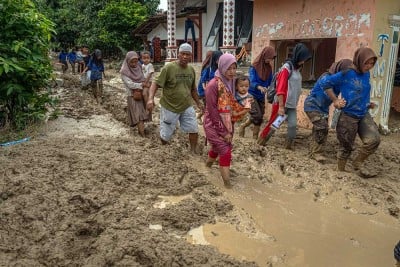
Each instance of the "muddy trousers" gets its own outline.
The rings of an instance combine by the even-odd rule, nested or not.
[[[286,140],[285,143],[284,147],[287,149],[294,149],[294,140],[296,136],[297,132],[297,113],[296,108],[286,108],[285,114],[287,115],[287,123],[288,123]],[[267,124],[262,131],[257,141],[257,143],[261,145],[265,145],[265,144],[272,132],[271,127],[272,123],[274,122],[278,115],[279,104],[277,103],[273,103],[272,105],[272,109],[271,114],[269,120]]]
[[[380,137],[377,126],[368,112],[362,119],[358,119],[350,116],[342,112],[339,118],[338,123],[336,127],[337,138],[339,142],[339,148],[337,156],[338,160],[347,160],[352,152],[356,136],[358,134],[362,142],[358,157],[360,161],[364,161],[368,156],[374,153],[377,149],[380,143]]]
[[[286,108],[287,122],[287,132],[286,143],[285,147],[291,149],[293,149],[294,141],[295,138],[297,133],[297,112],[296,108]]]
[[[253,139],[257,139],[258,137],[261,125],[264,119],[265,109],[265,101],[254,99],[253,103],[251,105],[250,113],[249,111],[250,116],[249,120],[244,123],[242,132],[239,132],[240,136],[244,136],[244,130],[245,128],[251,124],[252,124],[254,125],[253,130]]]
[[[327,140],[329,130],[328,121],[328,115],[320,112],[314,111],[310,111],[312,112],[306,112],[306,114],[312,123],[313,124],[312,133],[312,140],[313,138],[312,144],[310,148],[310,156],[313,157],[317,154],[322,153],[323,151],[323,147],[325,144]]]
[[[250,116],[250,120],[254,125],[259,126],[262,124],[265,112],[265,101],[262,101],[254,99],[253,103],[251,104],[251,108],[249,112]]]
[[[62,72],[65,73],[66,73],[66,72],[68,69],[68,63],[65,61],[61,61],[62,67]]]
[[[103,86],[102,79],[98,80],[92,80],[91,83],[92,90],[94,98],[95,98],[98,103],[101,102],[103,94]]]
[[[71,66],[72,72],[74,75],[75,73],[75,62],[69,62]]]

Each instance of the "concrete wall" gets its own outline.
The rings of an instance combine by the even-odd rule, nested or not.
[[[151,41],[153,37],[158,36],[162,40],[167,40],[167,33],[166,24],[164,25],[160,24],[150,32],[147,37],[149,41]],[[177,18],[176,21],[177,26],[175,35],[178,41],[179,40],[183,40],[185,36],[185,22],[186,18]],[[199,36],[199,30],[195,25],[195,36],[197,40]],[[189,32],[188,36],[188,40],[192,38],[191,32]]]
[[[337,38],[337,48],[336,59],[352,57],[354,50],[361,46],[368,46],[372,40],[372,29],[371,27],[374,23],[375,17],[373,12],[375,11],[374,0],[368,0],[362,1],[362,5],[357,1],[306,0],[302,1],[280,0],[282,1],[264,0],[254,0],[253,27],[253,53],[258,54],[264,46],[269,44],[270,40],[295,39],[332,38]]]
[[[318,38],[337,38],[335,61],[344,58],[353,58],[354,51],[358,48],[364,46],[371,47],[379,55],[382,40],[378,38],[383,34],[387,34],[392,37],[392,30],[389,26],[388,19],[388,14],[400,14],[400,0],[385,0],[377,1],[373,0],[357,1],[306,0],[298,1],[282,0],[278,1],[268,0],[255,0],[253,18],[253,54],[257,55],[264,46],[276,43],[270,41],[292,39],[308,40]],[[377,104],[378,108],[370,111],[377,123],[384,124],[386,119],[382,114],[387,113],[387,109],[391,102],[384,98],[392,88],[392,84],[387,84],[390,62],[394,60],[389,58],[390,41],[383,46],[383,54],[378,59],[378,63],[372,73],[371,83],[372,87],[371,100]],[[300,113],[299,123],[304,126],[310,125]],[[302,102],[297,109],[302,110]]]

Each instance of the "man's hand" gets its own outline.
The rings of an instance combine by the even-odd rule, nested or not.
[[[204,110],[204,106],[202,102],[200,101],[199,100],[196,104],[198,109],[203,112]]]

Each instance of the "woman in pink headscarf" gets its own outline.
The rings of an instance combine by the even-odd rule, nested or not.
[[[208,84],[206,90],[206,107],[203,126],[207,140],[210,144],[211,148],[208,153],[207,166],[211,167],[219,155],[220,172],[225,186],[231,188],[230,179],[230,168],[232,148],[232,142],[234,121],[237,115],[241,116],[248,112],[234,99],[234,85],[237,66],[235,57],[230,54],[224,54],[219,58],[218,67],[215,76]]]
[[[145,136],[144,126],[144,122],[149,120],[149,113],[146,111],[143,100],[143,87],[145,79],[143,73],[142,68],[139,62],[139,58],[136,52],[132,51],[127,53],[124,61],[120,71],[122,80],[124,83],[127,90],[128,122],[131,127],[138,126],[138,130],[139,134],[143,137]]]

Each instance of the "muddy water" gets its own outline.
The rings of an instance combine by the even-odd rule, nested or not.
[[[89,136],[96,136],[125,137],[129,136],[129,129],[121,123],[114,120],[110,114],[105,114],[103,115],[94,115],[87,119],[78,120],[62,116],[54,121],[50,121],[46,127],[46,134],[50,136],[56,137],[61,136],[72,136],[80,138],[85,138]]]
[[[332,196],[328,199],[315,201],[313,193],[289,191],[277,186],[269,187],[254,180],[237,181],[235,189],[226,191],[225,195],[239,209],[243,209],[256,226],[256,233],[247,233],[230,224],[225,223],[209,224],[203,225],[202,232],[196,231],[192,237],[196,242],[196,236],[204,243],[217,247],[220,252],[231,255],[240,260],[247,260],[254,261],[261,266],[267,266],[271,263],[275,266],[394,266],[393,255],[393,245],[397,242],[400,235],[400,227],[395,219],[367,205],[355,202],[337,194]],[[352,209],[347,205],[350,200]],[[214,177],[213,182],[217,184]]]

